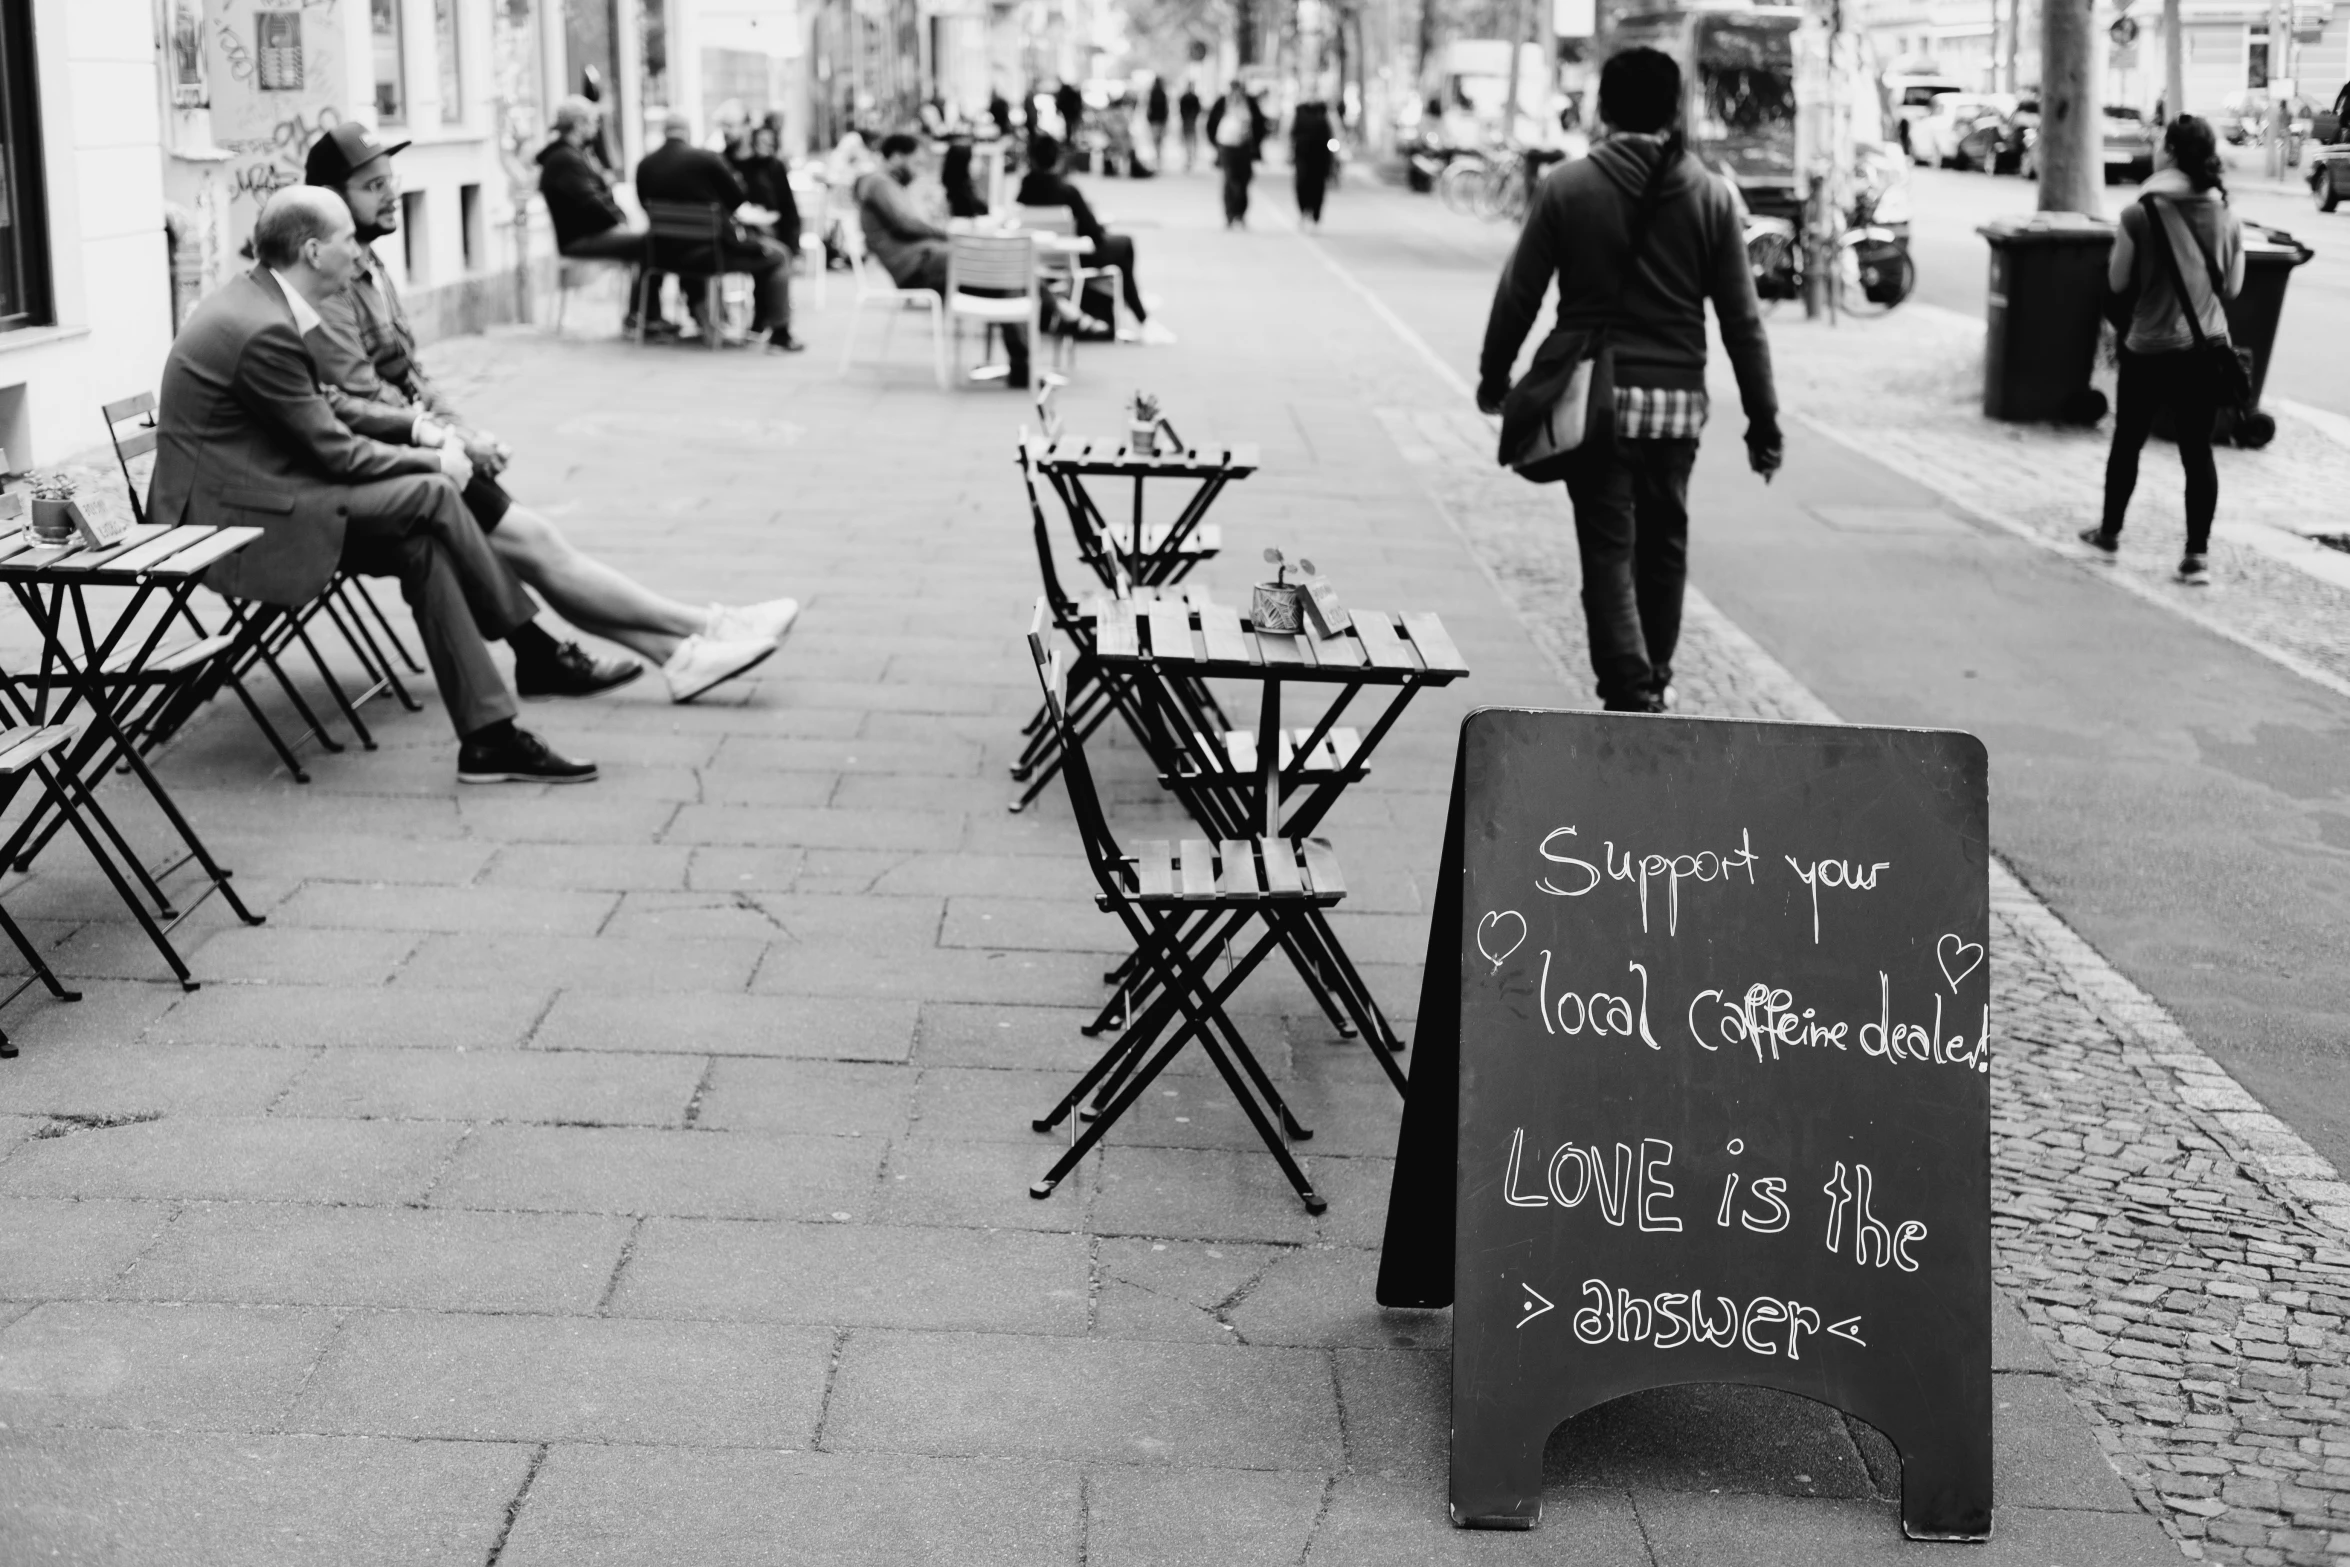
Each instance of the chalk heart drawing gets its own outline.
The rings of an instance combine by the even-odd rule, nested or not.
[[[1523,916],[1514,909],[1486,913],[1479,922],[1476,939],[1479,951],[1492,966],[1492,972],[1497,973],[1503,961],[1523,943],[1527,935],[1527,925]],[[1506,946],[1500,944],[1502,931],[1513,926],[1515,934],[1508,937]]]
[[[1944,934],[1937,942],[1937,957],[1952,993],[1956,993],[1960,983],[1984,961],[1985,950],[1982,945],[1965,941],[1956,934]]]

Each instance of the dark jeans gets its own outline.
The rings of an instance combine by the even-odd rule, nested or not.
[[[1329,170],[1325,167],[1301,165],[1295,171],[1294,180],[1296,198],[1301,217],[1320,223]]]
[[[1105,233],[1095,241],[1092,255],[1084,259],[1084,264],[1115,266],[1120,269],[1123,298],[1128,311],[1138,323],[1147,319],[1148,311],[1142,299],[1137,280],[1134,241],[1128,236]],[[1094,309],[1089,288],[1085,312],[1104,320],[1111,319],[1108,309]]]
[[[1680,628],[1687,567],[1687,487],[1699,444],[1696,439],[1623,439],[1574,455],[1565,477],[1577,529],[1590,657],[1603,705],[1612,710],[1638,710],[1667,686]]]
[[[2216,411],[2209,380],[2190,351],[2141,354],[2124,349],[2120,353],[2114,428],[2106,471],[2102,529],[2108,536],[2119,534],[2138,477],[2139,459],[2158,411],[2167,405],[2172,412],[2179,454],[2185,471],[2186,554],[2206,554],[2218,496],[2218,479],[2213,455],[2212,433]]]
[[[485,639],[504,639],[532,618],[536,607],[493,554],[453,483],[438,475],[404,475],[359,485],[347,491],[347,523],[341,565],[361,575],[397,577],[415,618],[429,664],[454,728],[461,738],[515,714],[516,704],[488,651]]]
[[[1245,220],[1249,202],[1249,189],[1255,162],[1248,148],[1244,147],[1220,147],[1216,154],[1223,173],[1222,195],[1225,216],[1228,224]]]

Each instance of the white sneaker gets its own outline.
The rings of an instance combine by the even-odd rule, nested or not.
[[[704,636],[717,641],[763,641],[778,645],[795,621],[800,609],[797,601],[789,597],[743,606],[711,605]]]
[[[1156,321],[1144,323],[1139,337],[1143,343],[1149,345],[1172,345],[1178,341],[1176,334]]]
[[[776,650],[774,641],[749,639],[723,640],[704,635],[685,638],[662,668],[674,703],[687,703],[720,683],[742,675],[764,661]]]

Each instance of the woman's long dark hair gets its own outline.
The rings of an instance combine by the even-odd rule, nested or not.
[[[2223,182],[2223,169],[2215,133],[2209,122],[2197,116],[2182,114],[2171,122],[2164,132],[2163,146],[2175,165],[2187,178],[2194,189],[2200,192],[2220,188]]]

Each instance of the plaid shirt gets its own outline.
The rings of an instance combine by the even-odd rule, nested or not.
[[[1615,389],[1616,434],[1623,439],[1695,439],[1700,436],[1709,414],[1708,394],[1702,389],[1678,389],[1619,386]]]
[[[308,341],[323,377],[357,397],[394,406],[416,406],[438,417],[455,417],[416,359],[416,336],[392,282],[370,249],[362,248],[360,262],[346,288],[320,306],[321,330]]]

